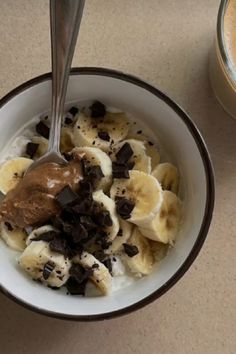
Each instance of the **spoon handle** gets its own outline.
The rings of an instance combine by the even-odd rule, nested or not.
[[[49,152],[59,152],[59,148],[61,127],[61,122],[63,114],[68,81],[70,69],[76,43],[84,6],[85,0],[50,0],[50,16],[51,38],[52,68],[52,91],[51,126],[49,140]]]

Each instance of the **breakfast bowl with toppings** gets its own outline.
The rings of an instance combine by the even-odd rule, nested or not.
[[[51,79],[48,73],[23,84],[0,100],[0,189],[1,193],[0,212],[0,286],[2,291],[17,302],[38,312],[60,318],[83,320],[105,319],[132,311],[159,297],[178,281],[195,259],[206,237],[211,220],[214,202],[214,181],[211,163],[206,147],[197,129],[181,108],[162,92],[137,78],[113,70],[92,68],[73,69],[70,77],[61,134],[60,149],[66,161],[64,165],[45,163],[27,171],[31,164],[47,151],[50,128],[50,101]]]

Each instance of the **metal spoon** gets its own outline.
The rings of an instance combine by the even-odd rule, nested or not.
[[[64,164],[67,162],[61,155],[59,147],[60,143],[61,123],[64,110],[64,106],[70,69],[76,43],[81,20],[84,6],[85,0],[50,0],[50,16],[51,38],[52,75],[52,97],[51,120],[51,126],[49,140],[49,145],[47,153],[32,164],[27,171],[27,173],[31,170],[44,163],[52,162],[60,164]]]

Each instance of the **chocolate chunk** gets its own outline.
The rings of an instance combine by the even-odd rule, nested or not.
[[[13,231],[13,227],[12,226],[9,222],[6,222],[4,223],[7,228],[9,231]]]
[[[142,134],[142,130],[138,130],[140,131],[137,131],[137,134]]]
[[[32,159],[37,151],[39,146],[39,144],[34,143],[30,142],[28,144],[27,142],[26,150],[26,154],[29,155],[30,158]]]
[[[135,203],[130,200],[129,200],[124,197],[116,197],[116,210],[119,215],[125,220],[130,218],[132,210],[134,209],[135,205]]]
[[[52,252],[56,252],[61,254],[64,255],[65,259],[68,255],[68,250],[67,243],[65,239],[58,238],[54,238],[49,244],[50,249]]]
[[[93,201],[91,197],[83,197],[84,198],[79,198],[79,200],[77,200],[76,204],[72,207],[73,211],[77,214],[90,215],[92,214],[92,211]]]
[[[99,268],[99,264],[97,263],[95,263],[92,265],[92,269],[98,269]]]
[[[83,281],[88,279],[89,277],[93,275],[93,269],[91,268],[84,268],[79,264],[72,264],[72,265],[69,271],[70,276],[71,276],[76,279],[76,280],[79,284],[83,282]]]
[[[117,179],[123,178],[127,179],[131,176],[129,176],[129,171],[128,166],[124,163],[112,162],[112,174],[113,178],[119,178]]]
[[[100,131],[102,132],[98,132],[98,137],[101,139],[105,141],[110,141],[110,137],[108,133],[104,131]]]
[[[110,212],[108,211],[101,211],[101,212],[94,216],[94,218],[95,222],[101,226],[110,227],[113,225],[113,222],[110,216]]]
[[[105,250],[109,248],[111,246],[112,242],[107,240],[106,238],[101,238],[96,240],[96,244],[100,245],[103,250]]]
[[[132,257],[138,254],[139,252],[139,251],[137,246],[125,243],[123,243],[124,250],[126,254],[130,257]]]
[[[118,237],[122,237],[123,235],[123,230],[121,229],[120,228],[117,234]]]
[[[102,263],[106,266],[106,267],[109,271],[111,275],[112,273],[112,263],[110,258],[105,259]]]
[[[66,186],[56,195],[56,199],[58,203],[59,203],[61,207],[64,207],[76,201],[78,197],[78,195],[71,189],[69,185],[67,186]]]
[[[128,169],[131,170],[132,170],[135,164],[135,162],[133,161],[131,161],[127,163]]]
[[[72,119],[69,117],[65,117],[65,120],[64,121],[66,125],[69,125],[73,123],[73,119]]]
[[[47,139],[49,138],[49,134],[50,130],[48,126],[41,121],[36,125],[36,132],[40,135]]]
[[[80,224],[79,224],[75,226],[71,234],[73,242],[76,243],[78,243],[87,238],[88,234],[88,231],[86,229],[84,225]]]
[[[96,228],[97,227],[96,222],[95,224],[93,220],[90,216],[86,215],[81,215],[80,218],[80,223],[84,226],[86,230],[92,230]]]
[[[83,180],[81,181],[80,181],[79,185],[80,191],[79,189],[79,194],[83,196],[84,197],[91,196],[93,191],[92,185],[89,181]]]
[[[106,113],[106,108],[104,104],[98,101],[97,101],[93,103],[90,108],[91,112],[91,117],[96,118],[104,117]]]
[[[37,236],[34,239],[33,237],[33,241],[42,241],[49,242],[56,238],[58,236],[58,232],[54,231],[50,231],[46,232]]]
[[[44,265],[43,272],[43,277],[46,281],[47,280],[54,269],[55,268],[55,264],[54,263],[49,261],[50,262],[48,262]]]
[[[72,106],[68,112],[72,114],[74,117],[79,111],[79,109],[77,107],[73,106],[73,108]]]
[[[148,142],[149,146],[153,146],[155,144],[153,142],[149,141]]]
[[[66,287],[68,291],[71,295],[85,295],[85,291],[87,282],[87,280],[81,283],[78,283],[75,278],[71,277],[70,277],[66,283]]]
[[[89,178],[92,182],[96,181],[100,181],[104,176],[103,172],[102,171],[100,166],[96,166],[96,165],[94,166],[86,166],[85,169],[85,176]]]
[[[132,157],[133,153],[133,151],[129,143],[125,143],[121,148],[116,154],[115,157],[116,155],[117,162],[122,163],[126,163]]]
[[[98,250],[93,252],[93,256],[101,262],[103,262],[107,257],[107,256],[103,250]]]

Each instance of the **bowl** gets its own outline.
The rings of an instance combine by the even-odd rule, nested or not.
[[[98,99],[107,105],[119,108],[132,114],[146,123],[160,138],[180,170],[181,178],[183,183],[184,215],[184,221],[175,246],[162,262],[158,270],[128,286],[124,287],[108,296],[83,298],[75,296],[68,296],[60,291],[53,291],[31,280],[18,266],[16,261],[17,253],[9,249],[4,243],[0,241],[0,288],[3,293],[20,304],[30,309],[43,314],[59,318],[75,320],[94,320],[110,318],[136,310],[158,298],[174,285],[190,267],[203,245],[211,221],[214,203],[214,182],[213,171],[208,151],[202,137],[194,124],[183,110],[165,94],[156,88],[133,76],[112,70],[99,68],[74,68],[71,73],[66,101],[68,103]],[[19,86],[0,100],[0,150],[4,147],[12,136],[30,119],[48,110],[50,106],[51,84],[51,74],[45,74],[29,81]]]

